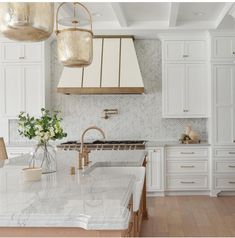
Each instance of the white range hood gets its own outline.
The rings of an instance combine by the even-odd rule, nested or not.
[[[95,38],[93,42],[93,61],[91,65],[85,68],[72,68],[64,67],[57,89],[57,92],[67,94],[140,94],[144,93],[144,86],[135,50],[133,40],[131,37],[119,37],[105,38]]]

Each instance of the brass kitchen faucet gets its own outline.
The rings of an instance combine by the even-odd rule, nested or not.
[[[99,128],[95,126],[94,126],[87,128],[83,133],[81,137],[81,145],[80,149],[79,154],[78,169],[82,169],[89,164],[89,152],[90,152],[86,146],[84,144],[84,137],[86,133],[90,130],[97,130],[102,134],[103,138],[104,139],[105,139],[105,135],[102,129]]]

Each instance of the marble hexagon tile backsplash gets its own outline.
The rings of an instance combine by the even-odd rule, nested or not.
[[[191,125],[191,127],[200,133],[202,140],[207,140],[207,119],[162,119],[162,93],[161,86],[162,82],[161,55],[161,42],[158,40],[135,40],[135,46],[140,67],[144,82],[146,94],[142,95],[79,95],[64,95],[56,93],[56,89],[63,67],[57,60],[56,41],[52,41],[51,50],[51,107],[56,110],[61,110],[64,118],[63,124],[68,134],[67,140],[79,139],[83,130],[92,125],[96,125],[104,130],[108,139],[141,139],[161,141],[177,141],[187,125]],[[107,120],[101,118],[102,110],[106,108],[117,108],[120,113]],[[91,139],[97,138],[98,135],[93,132],[86,136]],[[14,128],[16,126],[13,121],[11,127]]]

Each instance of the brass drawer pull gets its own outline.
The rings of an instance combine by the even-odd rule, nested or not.
[[[235,184],[235,181],[230,181],[227,183],[231,184]]]
[[[26,58],[22,56],[20,57],[18,58],[20,59],[24,59]]]
[[[183,55],[183,58],[189,57],[189,55]]]
[[[184,184],[194,184],[196,182],[192,181],[186,182],[187,181],[182,181],[179,183]]]
[[[196,154],[193,152],[181,152],[181,154]]]
[[[227,153],[235,155],[235,152],[229,152]]]
[[[179,166],[182,168],[194,168],[196,166],[192,165],[190,166]]]
[[[228,165],[229,168],[235,168],[235,166],[231,165]]]

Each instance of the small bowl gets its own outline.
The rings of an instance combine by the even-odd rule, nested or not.
[[[39,181],[41,180],[42,172],[42,168],[36,167],[34,168],[25,168],[23,169],[24,181],[29,182],[35,181]]]

